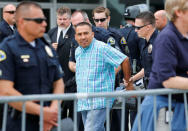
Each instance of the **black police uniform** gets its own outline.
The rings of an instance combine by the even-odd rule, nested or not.
[[[63,70],[65,74],[63,78],[65,84],[65,88],[64,92],[67,93],[72,93],[76,92],[76,83],[71,82],[74,78],[75,73],[70,70],[68,66],[70,50],[72,41],[72,38],[74,38],[74,34],[75,34],[73,27],[72,26],[72,24],[67,31],[64,37],[59,41],[58,46],[56,51],[58,56],[58,59]],[[74,106],[73,101],[63,101],[62,104],[62,118],[71,117],[73,120],[73,108],[74,110],[73,104]],[[57,37],[58,27],[54,27],[56,28],[52,28],[48,33],[51,39],[52,43],[57,42]],[[69,109],[69,116],[67,116],[67,113]]]
[[[153,48],[154,49],[156,45],[154,45],[154,41],[158,34],[158,30],[155,30],[151,36],[148,42],[145,39],[145,44],[142,49],[141,52],[141,57],[142,65],[144,69],[144,81],[145,87],[147,87],[149,80],[149,76],[150,74],[153,61],[153,56],[154,52]]]
[[[4,38],[9,37],[7,36],[13,35],[14,32],[9,25],[5,20],[2,20],[0,23],[0,42],[2,42]]]
[[[144,40],[144,39],[138,37],[137,33],[135,31],[133,26],[127,26],[123,28],[122,28],[119,30],[122,34],[124,37],[126,42],[124,43],[126,44],[121,44],[124,49],[125,47],[123,46],[128,45],[129,50],[129,54],[130,62],[132,66],[132,74],[135,74],[140,71],[142,66],[141,65],[141,60],[140,58],[141,54],[141,50],[143,46],[145,41]],[[136,62],[136,66],[135,64]]]
[[[5,20],[3,19],[0,23],[0,42],[2,42],[4,38],[9,37],[7,36],[13,35],[14,32]],[[2,115],[3,110],[3,106],[4,105],[0,104],[0,130],[2,125],[2,120],[3,116]]]
[[[53,89],[53,82],[63,77],[63,70],[62,72],[59,62],[58,64],[57,56],[54,50],[46,43],[41,39],[35,39],[36,46],[34,47],[23,39],[21,35],[17,32],[10,37],[6,38],[0,46],[0,68],[1,72],[0,79],[8,80],[14,82],[14,88],[18,91],[24,95],[35,94],[48,94],[52,93]],[[21,112],[16,111],[8,115],[7,122],[7,127],[6,131],[21,131]],[[28,114],[26,116],[26,131],[39,131],[39,116]],[[44,106],[48,106],[51,104],[48,102],[44,102]]]

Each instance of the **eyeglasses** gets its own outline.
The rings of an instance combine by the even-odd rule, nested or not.
[[[107,19],[107,18],[103,18],[99,19],[94,19],[95,22],[100,22],[98,21],[103,22]]]
[[[29,21],[33,21],[37,23],[38,24],[40,24],[44,21],[46,21],[46,18],[23,18],[24,20]]]
[[[150,22],[149,24],[148,24],[141,26],[134,26],[135,30],[139,30],[144,27],[151,24]]]
[[[14,14],[16,11],[4,11],[4,13]]]

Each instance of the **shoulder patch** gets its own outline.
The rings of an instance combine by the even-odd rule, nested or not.
[[[0,50],[0,62],[6,59],[6,53],[2,50]]]
[[[110,45],[115,45],[115,39],[113,37],[109,37],[107,41],[107,44]]]
[[[127,43],[124,37],[122,37],[120,41],[120,44],[127,44]]]

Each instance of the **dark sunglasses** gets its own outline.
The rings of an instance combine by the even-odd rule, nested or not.
[[[13,14],[17,11],[4,11],[6,13]]]
[[[46,21],[46,18],[23,18],[24,20],[29,21],[33,21],[37,23],[38,24],[40,24],[44,21]]]
[[[144,27],[151,24],[150,22],[149,24],[148,24],[141,26],[135,26],[133,27],[137,30],[139,30]]]
[[[107,19],[106,18],[102,18],[100,19],[94,19],[95,22],[100,22],[98,21],[103,22]]]

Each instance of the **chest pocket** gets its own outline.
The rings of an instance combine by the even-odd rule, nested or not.
[[[24,56],[23,54],[21,57],[20,55],[17,59],[16,57],[16,63],[17,67],[26,68],[33,67],[37,66],[37,62],[35,58],[34,60],[34,57],[27,55]]]

